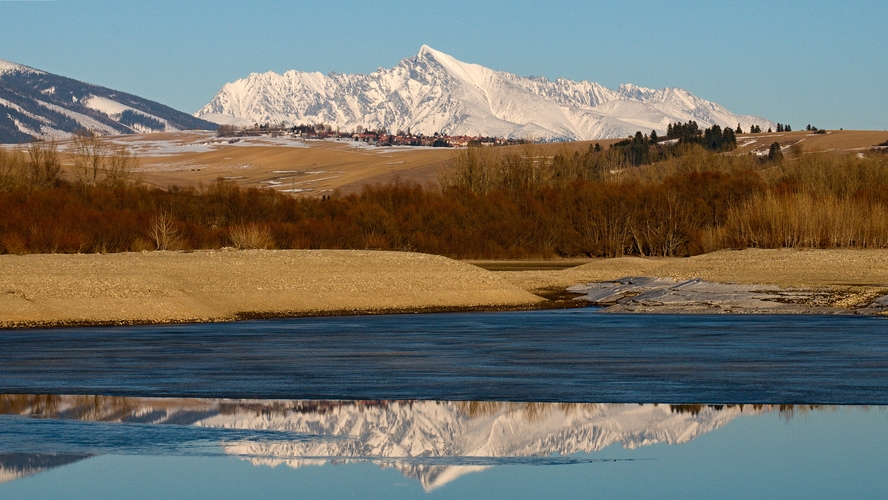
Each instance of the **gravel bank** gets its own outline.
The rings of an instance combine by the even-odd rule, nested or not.
[[[772,250],[750,249],[741,251],[720,251],[688,258],[645,258],[627,257],[612,259],[599,259],[587,264],[559,271],[500,272],[502,276],[517,286],[538,293],[545,291],[560,290],[579,284],[616,281],[628,277],[666,278],[679,281],[700,280],[713,284],[768,285],[778,287],[796,296],[795,303],[811,308],[803,312],[829,313],[836,309],[859,311],[869,307],[888,294],[888,250]],[[623,312],[703,312],[673,304],[669,306],[627,309]],[[788,300],[785,308],[770,308],[773,313],[798,312]]]

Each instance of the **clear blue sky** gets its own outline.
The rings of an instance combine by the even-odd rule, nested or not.
[[[208,102],[224,83],[258,72],[289,70],[366,73],[414,55],[423,43],[462,60],[525,76],[537,75],[596,81],[612,89],[624,82],[655,88],[677,85],[738,113],[759,115],[800,128],[809,123],[822,128],[888,130],[888,10],[884,0],[715,2],[711,1],[533,1],[372,2],[348,1],[287,2],[274,0],[238,1],[96,1],[78,0],[20,1],[0,0],[0,58],[149,98],[192,113]]]

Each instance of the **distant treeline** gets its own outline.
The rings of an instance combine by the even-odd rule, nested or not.
[[[162,249],[263,248],[412,250],[461,258],[518,258],[562,256],[689,255],[721,249],[754,247],[888,248],[888,156],[875,152],[864,158],[851,155],[789,153],[776,161],[749,155],[733,156],[714,153],[698,143],[678,144],[666,158],[652,165],[635,166],[619,147],[548,155],[540,145],[526,145],[521,149],[471,148],[456,151],[451,167],[441,173],[441,188],[402,183],[371,186],[356,194],[317,198],[296,198],[269,190],[245,189],[221,180],[201,188],[156,189],[132,183],[69,183],[55,178],[48,184],[36,158],[33,184],[7,184],[0,192],[0,253],[113,252]]]
[[[723,130],[718,124],[701,131],[696,121],[690,121],[685,124],[677,123],[668,125],[666,143],[660,145],[660,139],[654,129],[650,135],[644,135],[639,131],[631,138],[612,144],[610,148],[620,155],[627,164],[634,166],[656,163],[681,154],[685,146],[692,144],[697,144],[710,151],[719,152],[733,151],[737,146],[735,131],[727,127]],[[593,146],[593,152],[599,152],[600,148],[595,151]]]

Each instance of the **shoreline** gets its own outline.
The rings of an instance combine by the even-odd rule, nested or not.
[[[0,329],[22,329],[227,322],[253,319],[451,312],[482,312],[601,306],[603,312],[686,314],[852,314],[885,315],[888,311],[888,250],[760,250],[724,251],[687,258],[652,258],[570,259],[547,261],[458,261],[434,255],[403,252],[332,250],[235,251],[221,250],[192,252],[149,252],[118,254],[0,255]],[[631,289],[628,280],[659,280],[664,287]],[[623,287],[624,294],[607,299],[601,288]]]
[[[576,302],[552,301],[552,303],[542,303],[538,305],[490,306],[472,306],[397,308],[324,310],[308,311],[279,311],[239,313],[229,318],[201,318],[166,320],[74,320],[38,321],[8,325],[0,322],[0,330],[32,330],[99,327],[115,327],[227,323],[245,321],[299,318],[350,317],[361,316],[457,313],[510,312],[555,309],[576,309],[590,307],[599,307],[592,304]]]

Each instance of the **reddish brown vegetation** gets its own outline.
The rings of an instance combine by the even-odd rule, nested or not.
[[[108,186],[71,185],[59,182],[47,189],[12,188],[0,192],[0,253],[93,252],[218,248],[226,246],[245,248],[298,248],[410,250],[464,258],[513,258],[561,256],[690,255],[724,248],[765,247],[888,247],[888,160],[880,155],[869,158],[812,155],[779,164],[747,160],[738,163],[707,152],[707,156],[690,156],[664,170],[641,171],[633,167],[618,175],[548,176],[546,182],[513,182],[487,185],[479,191],[456,182],[439,191],[401,183],[369,187],[359,194],[321,199],[297,199],[268,190],[242,189],[221,181],[205,188],[161,190],[132,185]]]

